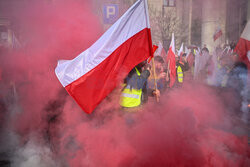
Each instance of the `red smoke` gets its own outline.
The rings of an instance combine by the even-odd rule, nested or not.
[[[111,95],[90,115],[85,114],[65,91],[60,84],[55,75],[54,70],[59,59],[72,59],[92,44],[100,36],[101,32],[99,21],[92,11],[91,1],[83,1],[58,0],[51,4],[46,1],[24,1],[13,7],[10,14],[13,21],[18,24],[17,30],[21,31],[19,39],[24,47],[20,50],[8,52],[5,56],[1,55],[2,79],[5,85],[1,89],[8,87],[10,82],[15,83],[18,96],[19,112],[9,111],[14,113],[14,118],[9,120],[24,142],[19,147],[25,145],[32,135],[37,139],[36,144],[46,147],[49,145],[56,161],[61,162],[61,166],[81,167],[86,166],[94,167],[99,166],[107,166],[111,167],[122,166],[233,166],[246,166],[250,165],[249,154],[249,149],[246,138],[234,135],[232,131],[233,127],[234,114],[228,112],[228,108],[236,106],[230,102],[230,107],[227,107],[222,99],[234,102],[238,100],[227,94],[221,95],[214,89],[192,83],[179,90],[172,90],[163,95],[159,104],[151,102],[138,113],[126,113],[119,108],[119,90]]]
[[[55,75],[54,70],[59,59],[72,59],[92,44],[100,35],[101,30],[98,18],[91,11],[91,6],[90,1],[74,1],[66,0],[50,2],[34,0],[36,1],[23,1],[20,3],[16,2],[9,6],[5,6],[10,9],[8,14],[13,24],[12,30],[17,32],[22,48],[17,51],[11,51],[1,57],[1,67],[3,67],[3,77],[5,77],[5,81],[14,82],[17,88],[22,111],[15,122],[18,124],[18,128],[27,131],[38,130],[40,126],[43,126],[44,109],[49,100],[56,98],[59,87],[62,88]]]
[[[173,166],[248,166],[249,162],[249,148],[247,144],[247,138],[243,136],[238,136],[234,135],[233,127],[233,121],[237,116],[228,111],[222,100],[223,96],[212,88],[193,83],[193,85],[187,85],[182,89],[169,92],[162,96],[160,103],[150,103],[141,111],[137,113],[126,113],[120,110],[117,104],[117,97],[101,104],[100,109],[96,110],[93,116],[82,115],[82,111],[76,109],[71,100],[68,100],[63,112],[64,126],[60,127],[63,134],[61,140],[61,151],[72,167],[73,166]],[[234,126],[240,126],[235,124]]]

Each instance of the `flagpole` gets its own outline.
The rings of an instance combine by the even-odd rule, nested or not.
[[[167,73],[168,71],[167,76],[169,73],[169,82],[170,80],[170,59],[168,62],[168,67],[167,68],[168,70]]]
[[[153,70],[154,84],[154,89],[157,90],[158,90],[157,85],[157,79],[156,75],[155,64],[154,57],[152,57],[152,62]],[[159,98],[160,97],[156,96],[156,101],[159,102]]]
[[[188,40],[188,44],[191,45],[192,31],[191,33],[192,25],[192,10],[193,12],[192,5],[192,0],[189,0],[189,24],[188,22],[189,26]]]

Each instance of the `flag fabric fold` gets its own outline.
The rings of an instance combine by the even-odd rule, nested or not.
[[[59,61],[55,71],[56,75],[63,86],[79,105],[86,113],[91,113],[96,107],[120,82],[122,78],[120,77],[127,75],[136,65],[152,56],[152,44],[149,20],[147,0],[138,0],[133,6],[129,8],[127,12],[110,27],[92,46],[73,59],[74,60]]]
[[[153,45],[152,52],[153,52],[152,56],[148,59],[148,63],[150,63],[152,59],[153,58],[155,53],[158,48],[158,46],[157,45]]]

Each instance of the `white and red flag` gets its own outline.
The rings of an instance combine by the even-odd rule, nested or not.
[[[190,51],[187,47],[186,45],[185,48],[185,52],[187,55],[191,52]]]
[[[188,46],[185,46],[186,59],[187,60],[191,51],[189,51],[191,50],[186,47]]]
[[[139,0],[101,36],[92,46],[72,60],[64,61],[59,61],[55,71],[56,75],[63,86],[85,112],[92,113],[95,108],[121,81],[121,75],[126,75],[138,64],[143,61],[152,56],[152,44],[149,20],[147,0]]]
[[[234,51],[239,55],[239,57],[240,61],[244,62],[248,67],[249,70],[250,68],[250,60],[249,60],[247,55],[250,50],[250,22],[249,20],[238,42]]]
[[[163,46],[161,42],[159,42],[157,51],[155,53],[156,56],[161,56],[161,51],[162,53]]]
[[[179,57],[183,55],[182,54],[184,53],[184,48],[183,44],[184,46],[183,42],[178,52],[178,55]]]
[[[213,36],[214,41],[215,41],[222,36],[222,31],[220,27],[216,30],[216,31]]]
[[[183,42],[178,52],[179,59],[182,63],[182,57],[184,53],[184,45]]]
[[[155,55],[162,56],[160,57],[166,58],[167,55],[163,46],[161,42],[159,42],[157,51]]]
[[[168,67],[170,78],[170,85],[168,86],[172,87],[174,85],[176,77],[176,67],[175,52],[175,45],[174,38],[174,34],[173,32],[172,37],[171,43],[167,54],[167,61]]]

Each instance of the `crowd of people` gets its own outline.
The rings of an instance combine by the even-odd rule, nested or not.
[[[124,108],[137,108],[146,102],[149,96],[155,96],[156,100],[159,101],[160,95],[165,92],[180,88],[184,84],[194,80],[212,86],[220,88],[232,88],[237,90],[241,95],[244,91],[246,95],[245,99],[247,105],[249,100],[248,97],[247,79],[248,73],[246,65],[238,60],[238,55],[234,52],[232,47],[228,46],[221,47],[217,47],[214,52],[211,53],[205,45],[201,50],[195,46],[190,46],[188,52],[175,56],[175,69],[174,84],[170,85],[170,80],[173,79],[172,73],[166,58],[168,55],[164,56],[158,55],[155,56],[153,61],[149,62],[145,61],[139,64],[129,73],[124,82],[121,98],[121,106]],[[249,106],[244,106],[243,105],[242,110],[248,110]]]

